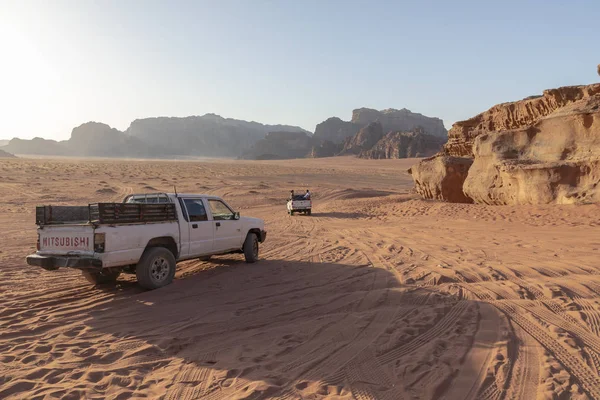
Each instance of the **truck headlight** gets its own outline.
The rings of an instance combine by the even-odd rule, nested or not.
[[[95,233],[94,236],[94,252],[100,253],[104,252],[105,248],[105,233]]]

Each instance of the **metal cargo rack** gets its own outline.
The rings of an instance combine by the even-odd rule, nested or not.
[[[171,203],[93,203],[86,206],[40,206],[36,207],[36,224],[41,226],[46,225],[74,224],[79,223],[110,224],[140,223],[155,222],[177,221],[175,204]]]

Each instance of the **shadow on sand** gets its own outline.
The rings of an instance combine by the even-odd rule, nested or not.
[[[251,266],[240,261],[218,260],[218,266],[179,280],[162,289],[144,292],[133,282],[120,282],[117,288],[100,288],[119,292],[111,305],[90,309],[85,323],[94,331],[109,334],[115,339],[117,348],[128,349],[111,358],[110,370],[124,368],[134,375],[161,369],[161,383],[168,398],[215,396],[225,398],[251,394],[250,398],[303,398],[311,393],[340,394],[363,390],[376,396],[404,396],[396,381],[408,378],[399,362],[423,349],[432,354],[459,342],[469,349],[469,333],[477,323],[475,302],[462,300],[455,296],[422,288],[401,286],[393,273],[369,266],[277,260],[265,260]],[[427,366],[417,367],[414,376],[440,372]],[[465,318],[465,313],[476,313]]]

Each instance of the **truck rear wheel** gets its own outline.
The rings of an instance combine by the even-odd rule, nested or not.
[[[311,214],[311,212],[310,208],[307,212],[307,213],[310,217]]]
[[[112,270],[106,269],[101,272],[95,271],[82,270],[82,274],[87,281],[95,285],[100,284],[110,284],[115,283],[117,279],[121,272],[118,270]]]
[[[257,235],[254,233],[249,233],[247,236],[243,246],[244,255],[246,263],[253,263],[258,260],[259,252],[259,244]]]
[[[139,261],[136,268],[136,274],[138,282],[143,288],[153,290],[168,285],[173,281],[175,275],[176,265],[176,261],[172,253],[168,249],[161,247],[152,247],[146,249]]]

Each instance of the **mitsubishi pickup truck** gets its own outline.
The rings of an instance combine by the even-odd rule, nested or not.
[[[38,227],[37,251],[26,258],[28,264],[50,270],[66,267],[81,270],[85,278],[95,284],[114,282],[121,273],[135,274],[140,285],[147,289],[156,289],[170,284],[174,278],[177,261],[194,259],[207,260],[214,255],[242,253],[248,263],[257,262],[259,255],[259,243],[266,241],[265,221],[255,218],[243,217],[222,199],[212,195],[163,193],[128,195],[121,203],[93,203],[86,206],[36,206],[36,223]]]

